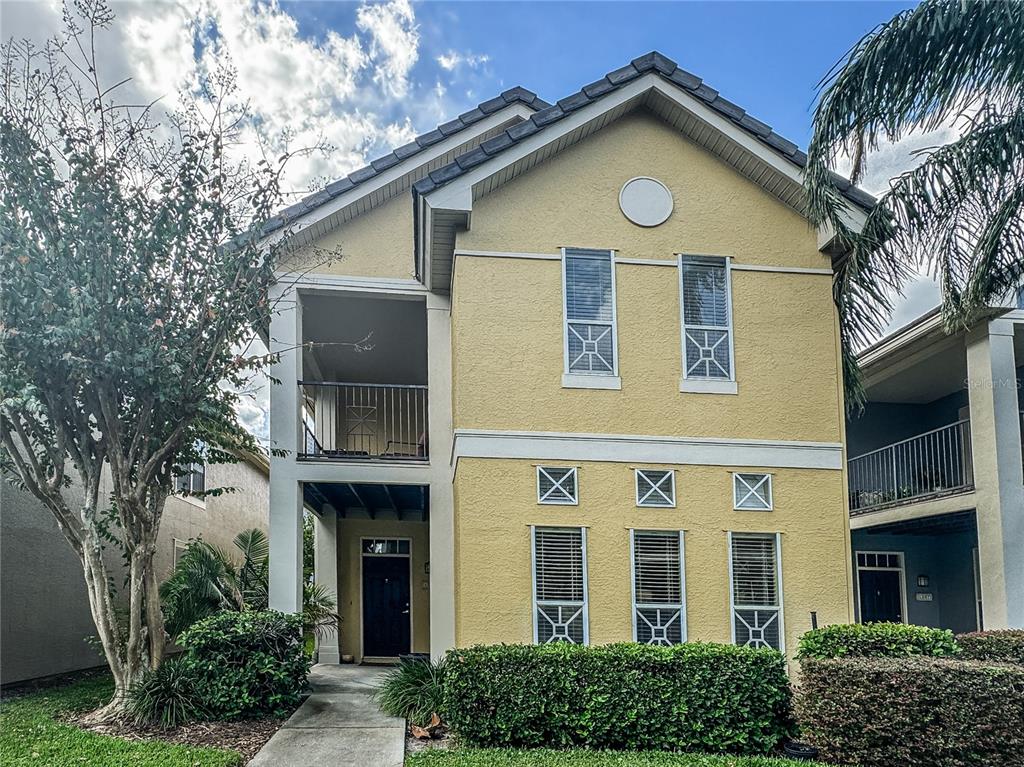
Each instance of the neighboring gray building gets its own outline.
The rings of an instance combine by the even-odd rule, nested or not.
[[[2,481],[0,485],[0,684],[7,684],[103,665],[102,656],[85,638],[95,635],[79,559],[58,529],[51,513],[33,496]],[[205,481],[206,487],[232,487],[238,490],[202,500],[179,496],[168,498],[161,526],[155,563],[160,580],[171,573],[177,555],[189,539],[198,537],[231,551],[233,538],[239,531],[253,527],[268,530],[269,465],[263,456],[254,456],[233,464],[212,465],[197,473],[193,482]],[[110,552],[110,563],[115,566],[119,559],[117,552]]]
[[[956,632],[1024,626],[1024,472],[1022,456],[1022,416],[1024,409],[1024,309],[995,309],[969,330],[947,335],[936,309],[874,344],[859,356],[868,400],[864,413],[847,421],[847,439],[855,599],[858,621],[893,620],[951,629]]]

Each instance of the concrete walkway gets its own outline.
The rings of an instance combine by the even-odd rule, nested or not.
[[[378,667],[343,665],[315,665],[309,674],[309,681],[313,693],[249,763],[249,767],[384,767],[402,767],[404,760],[405,724],[403,719],[390,717],[379,711],[373,696],[375,689],[386,669]]]

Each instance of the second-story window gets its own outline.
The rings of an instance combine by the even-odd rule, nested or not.
[[[611,251],[578,249],[565,249],[563,260],[565,317],[565,370],[568,375],[617,376],[614,271]]]
[[[205,465],[201,463],[193,463],[186,467],[187,472],[179,476],[175,477],[174,482],[175,492],[183,494],[193,494],[205,492]]]
[[[732,318],[729,269],[727,259],[718,257],[688,256],[682,255],[679,262],[681,304],[683,381],[710,382],[726,382],[735,380],[733,357]]]

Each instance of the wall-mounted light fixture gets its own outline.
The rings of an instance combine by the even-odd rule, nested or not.
[[[917,586],[923,588],[927,588],[929,585],[929,577],[926,575],[919,575],[917,578]]]

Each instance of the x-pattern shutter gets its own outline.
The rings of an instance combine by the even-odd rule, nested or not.
[[[637,469],[635,472],[637,505],[643,507],[675,507],[674,471],[643,470]]]
[[[537,466],[538,503],[545,504],[576,505],[577,501],[577,472],[575,467],[543,467]]]
[[[770,474],[758,474],[736,473],[734,477],[734,508],[746,510],[772,510],[772,486]]]
[[[728,274],[725,258],[682,257],[680,263],[680,275],[684,355],[683,364],[685,378],[728,380],[732,379],[731,318]]]
[[[773,534],[746,534],[732,533],[731,538],[731,565],[733,617],[735,642],[740,645],[781,649],[781,609],[777,536]]]
[[[682,533],[675,531],[636,531],[632,532],[633,583],[635,642],[662,645],[678,644],[686,640],[684,583],[683,576]]]
[[[535,641],[540,644],[562,641],[586,645],[588,638],[586,599],[585,530],[581,528],[534,528],[534,563]]]
[[[564,259],[567,369],[572,373],[614,375],[616,367],[615,358],[614,297],[611,251],[573,249],[566,251]]]

